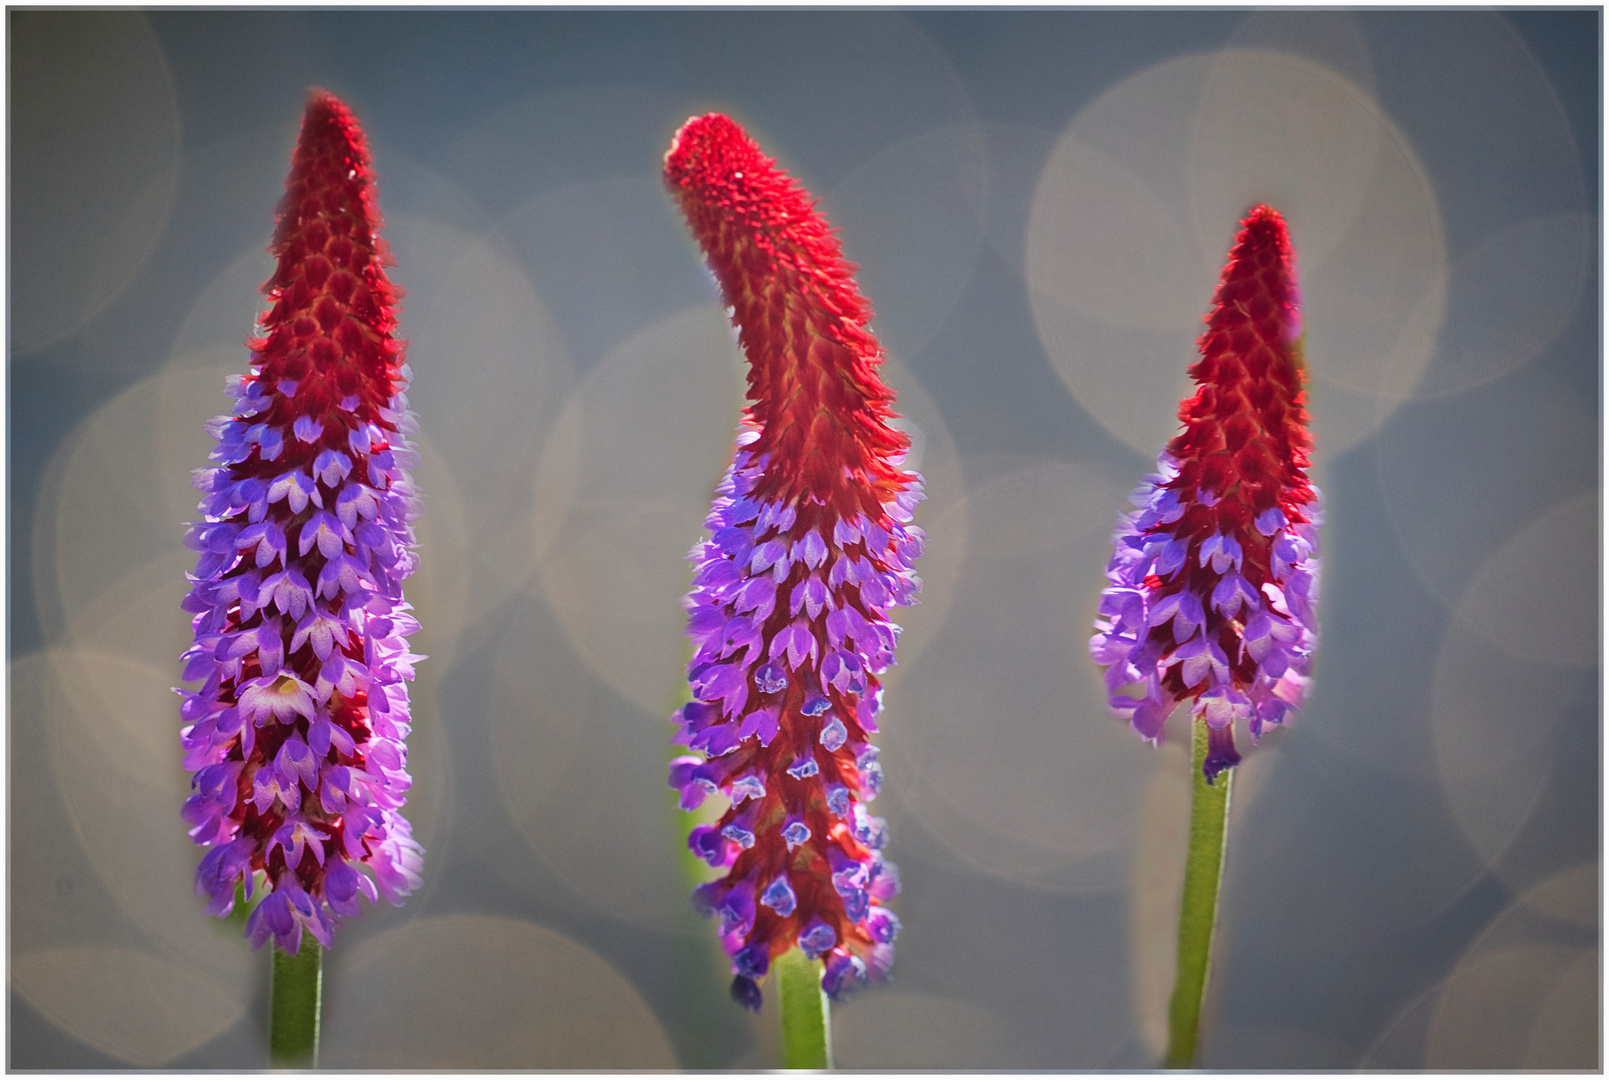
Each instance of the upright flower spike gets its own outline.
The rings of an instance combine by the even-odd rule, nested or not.
[[[1240,760],[1232,734],[1235,721],[1245,721],[1254,742],[1266,725],[1280,724],[1304,702],[1316,639],[1321,496],[1307,479],[1309,449],[1298,295],[1293,253],[1282,217],[1261,204],[1243,221],[1199,342],[1201,358],[1189,371],[1199,388],[1178,410],[1184,429],[1158,457],[1158,469],[1130,498],[1139,509],[1120,517],[1090,651],[1105,669],[1111,707],[1145,740],[1159,741],[1165,720],[1179,703],[1189,700],[1210,735],[1204,771],[1208,781]]]
[[[681,743],[698,753],[673,762],[669,781],[689,810],[717,792],[731,801],[715,825],[695,828],[688,843],[725,877],[695,890],[695,905],[721,920],[723,945],[733,961],[733,996],[752,1010],[760,1006],[759,984],[776,958],[796,945],[811,959],[826,957],[821,987],[836,999],[858,982],[887,973],[900,922],[883,904],[898,891],[897,868],[882,857],[887,827],[864,807],[881,787],[882,771],[870,739],[881,704],[880,676],[892,663],[899,627],[886,619],[888,608],[912,603],[921,584],[912,570],[925,539],[909,521],[922,494],[920,476],[901,468],[909,439],[889,425],[893,395],[875,371],[884,354],[866,325],[872,316],[833,233],[807,192],[766,157],[735,121],[715,113],[687,121],[666,154],[664,177],[718,280],[750,364],[748,402],[734,457],[705,523],[713,535],[690,551],[696,580],[685,602],[695,653],[688,670],[694,699],[675,713]]]
[[[409,372],[394,334],[397,291],[387,279],[367,146],[353,114],[335,96],[316,90],[309,98],[270,249],[279,267],[263,288],[272,305],[251,348],[251,371],[228,382],[235,412],[210,421],[216,467],[197,470],[193,483],[205,495],[185,543],[200,554],[183,609],[193,613],[195,643],[183,656],[183,679],[203,681],[198,691],[181,690],[182,744],[195,791],[182,808],[195,842],[208,848],[195,882],[212,915],[228,915],[243,877],[246,897],[268,890],[245,924],[254,949],[271,938],[289,955],[298,952],[304,927],[326,947],[340,915],[357,915],[359,896],[397,904],[421,882],[422,850],[400,812],[411,782],[405,769],[410,715],[405,681],[415,674],[405,635],[418,629],[400,584],[415,568],[413,523],[421,509],[407,470],[417,461],[407,438],[417,430],[405,393]]]

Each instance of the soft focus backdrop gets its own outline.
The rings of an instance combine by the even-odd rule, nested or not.
[[[353,106],[371,139],[423,436],[421,570],[407,588],[422,623],[409,815],[427,851],[426,886],[407,904],[346,923],[327,962],[324,1064],[368,1068],[764,1068],[777,1061],[775,1019],[730,1004],[713,928],[693,915],[665,767],[685,656],[677,598],[742,402],[742,367],[714,287],[657,177],[669,136],[691,113],[728,111],[820,199],[860,271],[928,486],[924,604],[912,610],[888,688],[882,800],[905,883],[895,978],[832,1012],[842,1067],[1109,1069],[1149,1067],[1161,1051],[1187,802],[1183,727],[1153,750],[1107,715],[1087,644],[1113,520],[1171,432],[1197,333],[1240,214],[1263,199],[1288,215],[1304,291],[1318,481],[1328,500],[1316,692],[1293,728],[1267,736],[1237,777],[1205,1064],[1222,1068],[1596,1067],[1599,1059],[1599,11],[1435,12],[36,11],[9,10],[10,1067],[255,1069],[265,1061],[266,962],[193,899],[174,686],[186,633],[183,531],[226,374],[245,369],[272,221],[307,87],[326,86]]]

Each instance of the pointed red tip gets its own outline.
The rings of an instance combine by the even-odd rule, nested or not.
[[[347,162],[361,173],[367,174],[369,159],[367,143],[361,127],[352,111],[340,98],[326,90],[316,87],[309,90],[295,158],[303,160],[332,155]]]
[[[1285,228],[1284,220],[1278,211],[1269,205],[1260,203],[1253,207],[1242,222],[1243,227],[1255,224],[1268,224],[1281,230]]]
[[[363,130],[349,107],[331,92],[315,87],[309,91],[303,119],[286,182],[286,192],[278,207],[279,221],[271,251],[279,256],[296,255],[288,245],[296,232],[315,219],[327,216],[352,224],[336,223],[337,231],[352,236],[365,246],[375,246],[383,262],[387,258],[375,235],[381,222],[375,201],[369,151]]]
[[[1283,216],[1267,204],[1258,204],[1245,216],[1226,263],[1207,323],[1217,330],[1248,316],[1270,339],[1292,344],[1300,334],[1300,296],[1297,280],[1294,252]]]
[[[1273,255],[1285,261],[1290,260],[1291,246],[1285,221],[1279,212],[1266,204],[1257,204],[1241,222],[1242,229],[1236,245],[1236,254],[1255,252]]]
[[[309,115],[318,110],[338,111],[349,113],[344,103],[333,93],[320,87],[312,87],[308,90],[306,111]]]
[[[735,189],[752,186],[744,183],[773,170],[774,164],[762,154],[756,142],[732,119],[717,112],[689,119],[674,136],[665,157],[664,180],[673,192],[692,194],[703,199],[718,201],[721,194],[730,195]]]
[[[725,115],[714,113],[689,119],[674,136],[665,158],[664,179],[719,283],[751,365],[748,415],[762,433],[749,452],[771,459],[755,498],[810,496],[850,516],[862,511],[876,518],[884,504],[912,481],[887,459],[910,445],[905,435],[888,426],[893,394],[873,371],[883,354],[868,327],[872,311],[857,287],[839,242],[809,193],[765,154],[741,126]]]
[[[330,407],[350,396],[359,398],[369,417],[396,393],[402,346],[393,338],[398,292],[383,272],[390,256],[378,233],[380,221],[366,141],[356,118],[339,98],[321,89],[310,90],[269,250],[278,259],[275,273],[262,287],[272,306],[263,319],[264,339],[253,344],[262,375],[272,385],[285,378],[300,385],[295,407],[304,412]]]

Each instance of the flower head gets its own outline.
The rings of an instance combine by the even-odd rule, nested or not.
[[[1165,720],[1180,702],[1193,701],[1192,713],[1209,727],[1208,780],[1240,761],[1232,731],[1236,720],[1245,722],[1254,742],[1265,726],[1284,722],[1304,702],[1317,632],[1320,494],[1307,480],[1308,433],[1294,257],[1283,220],[1276,211],[1260,204],[1245,219],[1222,276],[1200,345],[1201,359],[1189,370],[1199,389],[1179,407],[1184,429],[1159,455],[1158,470],[1130,497],[1139,509],[1120,517],[1090,651],[1105,669],[1110,704],[1145,740],[1158,741]]]
[[[388,282],[366,142],[351,112],[335,96],[316,90],[309,99],[271,246],[279,267],[263,288],[272,304],[251,347],[251,370],[227,385],[237,407],[209,424],[217,467],[197,470],[194,485],[205,494],[185,542],[200,553],[183,608],[194,614],[195,645],[183,655],[183,678],[203,682],[199,691],[181,690],[182,741],[195,792],[183,806],[194,842],[210,848],[197,870],[197,892],[209,897],[208,913],[227,915],[243,878],[248,899],[260,884],[269,891],[246,922],[254,949],[271,937],[290,954],[298,951],[304,927],[328,947],[338,916],[358,914],[357,896],[397,903],[420,883],[421,849],[399,811],[411,782],[405,769],[410,715],[405,680],[414,674],[405,636],[418,628],[400,585],[415,569],[413,530],[420,507],[408,473],[415,422],[405,394],[409,373],[393,334],[398,291]]]
[[[807,192],[774,165],[735,122],[716,114],[692,119],[678,132],[666,157],[665,178],[722,287],[750,364],[748,404],[733,460],[705,522],[713,535],[693,547],[694,586],[685,602],[695,653],[688,669],[694,699],[674,714],[682,744],[697,752],[672,762],[670,781],[689,810],[717,792],[731,803],[715,824],[694,829],[690,847],[726,876],[696,889],[694,903],[707,915],[718,915],[734,975],[733,996],[752,1009],[760,1006],[759,984],[774,958],[796,946],[813,959],[825,957],[823,987],[835,997],[890,967],[899,920],[882,904],[898,891],[897,868],[882,857],[887,827],[864,807],[881,789],[882,769],[870,740],[881,705],[880,675],[891,665],[899,628],[885,617],[890,607],[912,603],[920,584],[912,568],[925,539],[909,521],[922,494],[920,476],[901,468],[909,439],[889,425],[893,393],[876,374],[883,352],[865,326],[872,316],[834,235]]]

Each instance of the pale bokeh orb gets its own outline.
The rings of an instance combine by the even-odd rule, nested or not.
[[[531,474],[535,471],[543,442],[572,378],[569,356],[544,304],[516,260],[494,234],[482,235],[432,220],[401,216],[391,219],[387,231],[399,261],[397,279],[408,287],[399,333],[409,339],[407,358],[414,375],[409,394],[423,436],[440,456],[418,478],[426,497],[425,527],[438,512],[430,500],[450,483],[456,503],[454,528],[462,531],[464,547],[455,553],[467,577],[463,584],[464,622],[475,622],[498,605],[531,574]]]
[[[156,1069],[228,1032],[246,1013],[245,1002],[237,988],[187,964],[174,963],[128,948],[86,945],[44,949],[23,948],[11,960],[10,985],[23,1000],[63,1031],[99,1051],[139,1069]]]
[[[1597,1061],[1600,1008],[1598,950],[1566,943],[1595,935],[1600,913],[1599,867],[1595,860],[1560,871],[1525,890],[1472,940],[1450,973],[1398,1011],[1358,1062],[1365,1069],[1591,1069]]]
[[[857,281],[877,313],[872,327],[885,347],[904,356],[916,356],[940,334],[972,278],[983,239],[982,225],[987,186],[987,168],[982,132],[976,124],[939,128],[892,144],[858,165],[852,173],[823,195],[819,208],[840,233],[847,257],[859,266]]]
[[[1554,733],[1561,716],[1585,688],[1583,677],[1540,663],[1515,657],[1455,622],[1448,629],[1430,679],[1430,719],[1437,781],[1460,831],[1483,866],[1502,872],[1501,859],[1534,810],[1548,784],[1556,748]]]
[[[1600,499],[1596,492],[1580,495],[1545,512],[1503,544],[1474,576],[1455,610],[1455,617],[1498,648],[1521,659],[1548,666],[1586,668],[1595,665],[1600,657],[1598,597],[1584,585],[1592,581],[1597,570],[1600,545],[1592,542],[1600,526]]]
[[[1331,68],[1291,53],[1230,48],[1215,54],[1176,57],[1131,76],[1087,105],[1061,135],[1039,178],[1026,240],[1027,277],[1036,327],[1051,363],[1080,404],[1125,444],[1150,457],[1174,434],[1176,406],[1190,386],[1186,370],[1239,219],[1258,201],[1272,203],[1289,221],[1302,291],[1314,429],[1320,454],[1335,455],[1371,434],[1410,393],[1432,352],[1445,298],[1446,258],[1434,191],[1411,147],[1369,94]]]
[[[661,1023],[630,982],[592,950],[552,930],[524,920],[484,915],[446,915],[425,918],[368,939],[340,958],[340,976],[328,985],[320,1052],[320,1067],[337,1069],[514,1070],[674,1070],[678,1062]]]
[[[684,653],[680,599],[691,581],[684,555],[700,534],[713,489],[730,455],[742,394],[740,354],[719,308],[705,305],[671,316],[630,338],[593,370],[568,402],[543,455],[561,455],[560,464],[545,460],[538,477],[573,472],[572,495],[540,572],[540,587],[582,659],[622,694],[649,712],[658,712],[676,688]],[[554,509],[539,505],[536,535],[553,535]]]
[[[932,523],[930,531],[943,536],[951,517],[965,513],[969,530],[968,556],[946,626],[904,673],[898,695],[889,695],[884,760],[902,811],[916,816],[953,856],[992,872],[1053,887],[1083,890],[1121,887],[1139,790],[1155,759],[1105,707],[1105,690],[1086,650],[1114,511],[1123,504],[1123,493],[1080,465],[1052,460],[1030,461],[968,491],[964,505]]]
[[[1494,384],[1460,394],[1409,403],[1382,431],[1374,447],[1379,488],[1396,541],[1429,592],[1449,608],[1457,606],[1473,578],[1496,552],[1543,514],[1597,488],[1596,472],[1589,465],[1599,456],[1599,423],[1594,403],[1566,380],[1539,373],[1531,378]],[[1552,558],[1586,556],[1593,548],[1591,532],[1560,536]]]
[[[1003,1018],[973,1003],[922,994],[885,991],[860,995],[831,1009],[833,1067],[851,1070],[971,1070],[992,1071],[1011,1067],[1019,1042]]]
[[[12,353],[19,356],[75,332],[104,311],[138,274],[157,246],[172,208],[180,167],[180,121],[172,75],[161,46],[146,17],[137,11],[48,11],[19,12],[11,23],[10,124],[11,163],[10,194],[14,205],[29,209],[10,218],[9,330]]]

